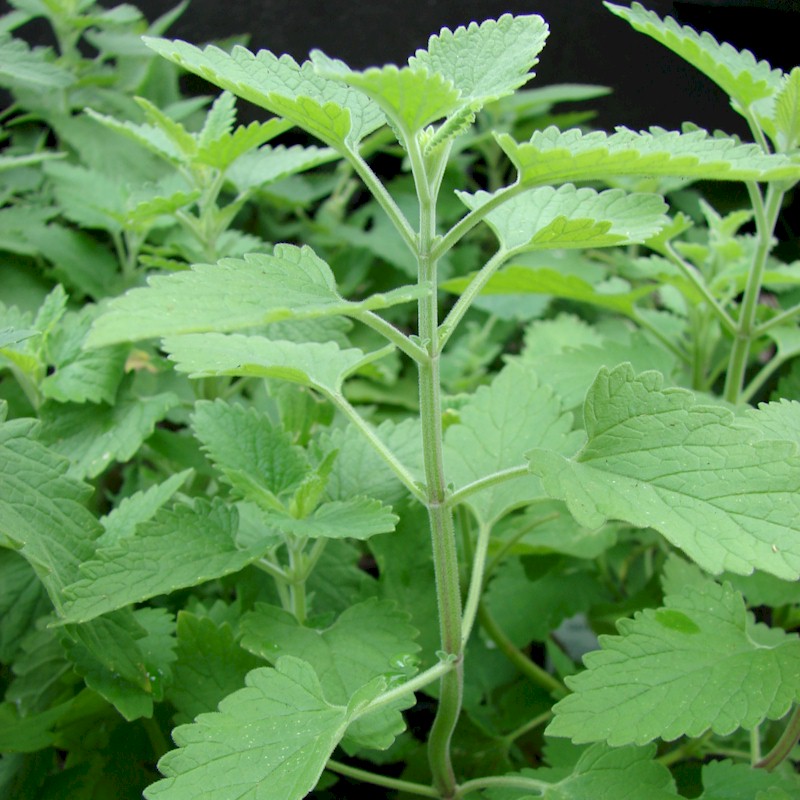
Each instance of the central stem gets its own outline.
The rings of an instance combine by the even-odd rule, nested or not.
[[[456,792],[456,780],[451,761],[450,746],[453,732],[461,710],[463,677],[461,631],[461,601],[458,560],[452,511],[447,502],[447,489],[443,461],[443,436],[440,389],[440,363],[441,347],[438,334],[437,275],[437,261],[431,256],[436,226],[435,191],[428,181],[418,151],[411,154],[420,202],[420,227],[418,243],[419,281],[434,287],[433,291],[423,294],[418,303],[418,331],[420,340],[429,357],[419,364],[420,408],[426,489],[425,501],[430,521],[442,650],[455,659],[455,668],[442,676],[438,708],[428,741],[428,754],[435,787],[443,798],[453,798]]]

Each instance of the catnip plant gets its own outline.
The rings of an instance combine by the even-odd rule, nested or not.
[[[800,412],[795,398],[747,405],[798,353],[797,265],[777,263],[772,254],[779,212],[800,177],[800,69],[788,74],[640,7],[606,4],[610,11],[679,54],[725,91],[754,134],[751,145],[697,129],[600,132],[544,126],[522,142],[498,130],[473,142],[493,159],[482,187],[445,196],[480,115],[518,93],[530,79],[549,32],[541,16],[506,16],[435,35],[405,63],[358,71],[316,50],[303,65],[288,57],[146,37],[149,49],[225,90],[195,134],[144,100],[145,124],[89,114],[175,166],[193,191],[170,209],[199,254],[192,267],[159,274],[93,310],[78,340],[85,359],[140,359],[136,386],[152,388],[150,427],[166,417],[183,432],[184,468],[131,493],[99,521],[87,507],[87,483],[110,459],[101,430],[83,452],[85,471],[71,472],[56,421],[42,438],[33,419],[11,419],[2,424],[4,540],[31,564],[53,607],[41,638],[128,721],[143,718],[155,753],[168,750],[153,703],[166,698],[178,710],[175,745],[157,764],[163,777],[144,789],[147,800],[323,797],[359,783],[409,798],[666,798],[683,796],[670,767],[693,762],[702,798],[792,797],[800,783],[787,764],[800,732],[800,641],[795,633],[800,551]],[[356,177],[413,267],[403,280],[374,292],[336,282],[349,265],[340,253],[335,270],[309,243],[289,243],[219,258],[220,236],[259,185],[235,174],[234,155],[247,151],[247,172],[271,171],[262,144],[292,125],[323,145],[300,150],[284,176],[340,159],[345,212]],[[445,392],[455,347],[475,341],[496,355],[488,322],[476,340],[469,325],[512,304],[538,307],[520,348],[468,390]],[[708,233],[637,182],[676,181],[732,180],[746,185],[751,208],[726,217],[703,204]],[[391,381],[401,368],[413,377],[415,413],[386,413],[357,401],[347,386],[366,377]],[[413,192],[398,199],[370,165],[369,155],[386,146],[400,147]],[[55,290],[31,328],[11,328],[0,344],[13,353],[65,313],[67,298]],[[275,118],[231,132],[234,95],[268,110]],[[21,721],[45,738],[77,702],[72,698]],[[779,608],[772,620],[757,620],[749,607]],[[516,176],[504,184],[498,153]],[[228,206],[218,202],[225,185],[236,193]],[[472,245],[465,270],[453,256]],[[558,305],[545,317],[540,297]],[[16,476],[32,473],[23,492]]]

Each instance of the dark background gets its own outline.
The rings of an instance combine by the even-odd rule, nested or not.
[[[551,33],[536,70],[538,76],[529,87],[559,82],[600,84],[613,88],[612,96],[591,102],[599,114],[595,124],[608,130],[621,123],[637,130],[655,124],[674,129],[687,120],[706,128],[748,135],[741,118],[729,108],[727,99],[717,87],[664,48],[607,11],[599,0],[408,0],[404,2],[355,2],[348,0],[191,0],[190,6],[171,31],[171,36],[198,44],[239,34],[250,34],[250,49],[265,48],[303,60],[311,48],[318,48],[356,68],[402,62],[443,26],[452,27],[505,14],[538,13],[549,23]],[[787,71],[797,64],[800,27],[800,0],[649,0],[643,4],[661,16],[673,15],[679,22],[710,33]],[[140,0],[137,4],[151,20],[175,4],[171,0]]]
[[[439,29],[497,17],[504,13],[538,13],[549,23],[551,33],[530,86],[564,83],[598,84],[612,88],[612,95],[592,101],[590,107],[599,112],[593,125],[610,130],[621,124],[638,130],[654,125],[675,129],[685,120],[711,130],[719,129],[751,139],[743,120],[730,108],[723,92],[665,48],[635,30],[606,10],[600,0],[406,0],[402,2],[356,2],[352,0],[191,0],[188,8],[167,35],[199,44],[231,37],[248,36],[251,49],[268,48],[277,54],[288,53],[301,61],[316,47],[356,68],[402,62]],[[662,16],[671,15],[683,24],[710,32],[719,40],[747,50],[787,71],[798,64],[798,34],[800,30],[800,0],[646,0],[645,6]],[[174,7],[179,0],[129,0],[152,20]],[[42,21],[34,21],[17,33],[33,44],[53,44],[48,29]],[[261,112],[242,105],[240,119],[246,121]],[[216,92],[211,88],[190,77],[189,85],[199,91]],[[7,0],[0,0],[0,14],[10,9]],[[108,8],[125,0],[100,0]],[[633,0],[615,0],[625,6]]]

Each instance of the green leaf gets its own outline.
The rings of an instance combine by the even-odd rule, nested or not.
[[[563,499],[579,524],[598,528],[607,518],[619,519],[637,526],[654,528],[707,571],[749,574],[755,567],[789,580],[800,576],[800,463],[793,442],[766,441],[735,426],[732,414],[724,407],[696,405],[692,394],[682,389],[662,389],[662,375],[651,371],[635,376],[629,363],[611,370],[602,368],[587,396],[584,412],[588,443],[572,460],[541,449],[529,453],[531,470],[542,478],[544,489],[553,497]]]
[[[650,194],[632,194],[616,189],[599,192],[588,188],[576,189],[571,183],[555,189],[549,186],[526,192],[512,198],[487,214],[485,220],[492,229],[504,249],[514,254],[537,249],[602,247],[641,242],[653,236],[668,221],[664,214],[667,208],[661,196]],[[456,192],[461,200],[473,211],[492,201],[498,195],[481,191],[474,194]]]
[[[331,59],[319,51],[313,51],[310,56],[317,73],[328,79],[338,80],[361,91],[375,102],[395,125],[409,138],[430,123],[448,114],[459,106],[460,92],[447,78],[440,74],[423,69],[401,68],[391,65],[380,68],[374,67],[362,72],[353,71],[340,61]]]
[[[71,475],[78,477],[96,477],[115,461],[124,462],[133,457],[145,439],[153,433],[156,424],[180,402],[176,394],[166,393],[140,398],[125,391],[113,406],[90,406],[83,404],[46,404],[41,411],[43,420],[42,439],[55,450],[71,460]]]
[[[288,612],[276,607],[260,604],[242,619],[242,646],[273,663],[284,655],[293,655],[309,663],[316,672],[326,698],[335,703],[345,704],[360,687],[379,675],[403,675],[411,678],[416,671],[406,672],[403,667],[420,649],[414,641],[418,633],[408,622],[408,615],[396,609],[394,602],[373,598],[346,609],[329,628],[321,630],[303,626]],[[347,733],[347,741],[366,747],[385,749],[406,726],[399,712],[414,702],[411,694],[400,702],[366,716],[354,723]],[[363,635],[368,629],[369,637]]]
[[[636,302],[651,294],[658,288],[655,284],[640,286],[632,289],[623,280],[594,285],[576,275],[567,275],[550,268],[533,268],[522,265],[509,265],[491,277],[482,290],[481,295],[539,294],[586,303],[630,316],[636,315]],[[471,276],[445,281],[440,288],[461,294],[469,285]]]
[[[195,723],[174,729],[173,736],[180,749],[170,752],[159,761],[159,768],[166,777],[144,790],[148,800],[254,800],[265,793],[283,800],[302,800],[315,786],[329,757],[340,740],[356,710],[328,702],[312,667],[299,659],[287,656],[279,660],[277,667],[252,670],[246,678],[246,687],[230,695],[221,702],[218,712],[200,715]],[[375,697],[380,690],[376,687],[371,693]]]
[[[23,639],[28,632],[35,629],[36,620],[50,612],[51,606],[43,587],[30,564],[14,551],[0,548],[0,662],[10,664],[14,661]]]
[[[774,113],[774,133],[772,137],[781,152],[789,151],[797,147],[800,142],[800,67],[794,67],[786,78],[785,82],[776,99]]]
[[[405,287],[386,294],[378,294],[360,302],[345,301],[338,293],[331,268],[308,247],[280,244],[275,246],[273,254],[249,254],[243,259],[223,259],[216,264],[197,264],[189,271],[166,276],[152,276],[148,288],[136,288],[110,303],[109,310],[96,321],[87,340],[88,347],[161,336],[212,331],[233,331],[283,320],[354,314],[367,309],[378,309],[415,300],[421,292],[415,287]]]
[[[299,537],[340,539],[345,538],[363,540],[380,533],[387,533],[394,530],[398,519],[389,507],[383,505],[380,501],[364,497],[356,497],[343,501],[334,501],[323,503],[309,516],[299,519],[283,514],[272,513],[268,515],[269,521],[282,531]]]
[[[125,498],[104,517],[100,521],[104,531],[96,542],[97,547],[117,544],[122,540],[134,535],[137,525],[151,519],[156,512],[171,499],[192,474],[192,470],[188,469],[173,475],[163,482]]]
[[[84,622],[115,609],[184,587],[197,585],[240,570],[260,556],[263,548],[238,549],[235,542],[238,519],[235,507],[198,500],[193,506],[179,505],[171,509],[160,509],[150,521],[139,524],[134,535],[123,539],[119,543],[98,548],[94,558],[81,564],[78,580],[65,589],[64,614],[68,622]]]
[[[308,386],[328,395],[337,394],[344,378],[358,367],[368,356],[353,347],[342,351],[333,343],[322,344],[311,342],[301,344],[282,341],[272,341],[259,336],[229,335],[206,333],[166,338],[163,345],[179,371],[190,373],[190,377],[200,377],[222,375],[276,378]]]
[[[257,503],[267,509],[281,508],[279,497],[295,489],[311,471],[311,466],[303,450],[292,444],[291,436],[286,432],[273,426],[266,414],[238,405],[230,405],[221,400],[215,402],[201,401],[196,404],[191,423],[196,436],[215,465],[224,475],[239,496]]]
[[[562,453],[574,453],[583,441],[582,432],[572,432],[572,414],[563,414],[559,400],[547,387],[541,386],[536,374],[518,363],[508,365],[495,377],[490,386],[480,388],[459,410],[460,421],[446,429],[444,455],[447,475],[457,489],[488,475],[525,464],[526,455],[531,448],[543,446]],[[543,494],[541,484],[536,477],[529,475],[498,483],[466,498],[464,502],[484,524],[492,524],[513,509],[526,505]]]
[[[22,39],[12,37],[5,33],[0,33],[0,85],[13,88],[19,87],[39,91],[51,89],[63,89],[74,82],[74,76],[53,61],[52,52],[46,48],[36,48],[32,50]]]
[[[669,770],[654,760],[655,749],[651,747],[610,749],[602,745],[594,745],[583,752],[572,770],[561,768],[542,768],[535,770],[525,769],[513,776],[521,779],[528,778],[531,782],[531,788],[490,789],[485,792],[487,800],[533,800],[538,797],[544,800],[618,800],[623,797],[627,800],[673,800],[678,797]]]
[[[230,625],[224,623],[219,625],[207,617],[199,617],[184,610],[178,613],[177,632],[177,661],[173,669],[173,684],[168,691],[168,697],[178,711],[180,721],[190,720],[203,712],[211,711],[229,694],[243,687],[246,674],[251,670],[263,665],[262,661],[243,649],[235,640]]]
[[[702,766],[702,778],[704,790],[697,800],[772,800],[782,800],[796,795],[800,789],[800,779],[796,774],[772,772],[762,769],[755,769],[746,764],[736,764],[727,761],[712,761]],[[785,791],[786,795],[780,794],[774,795],[769,792],[773,788]]]
[[[497,21],[488,20],[479,24],[472,22],[466,27],[462,26],[453,31],[443,28],[439,34],[430,37],[427,50],[418,49],[408,62],[413,70],[425,70],[430,74],[439,74],[452,83],[461,94],[462,105],[470,105],[474,112],[487,103],[512,93],[534,76],[529,72],[538,61],[537,57],[544,45],[550,29],[539,15],[514,16],[505,13]]]
[[[236,187],[239,192],[247,191],[271,184],[293,175],[331,161],[338,156],[334,150],[328,148],[306,147],[295,145],[288,148],[282,145],[272,147],[265,145],[257,150],[243,155],[227,169],[226,176]]]
[[[646,34],[677,54],[720,86],[734,102],[734,107],[746,108],[756,102],[770,96],[780,87],[781,71],[770,67],[766,61],[759,61],[747,50],[738,51],[727,43],[720,44],[707,32],[699,34],[690,27],[680,25],[670,17],[661,20],[655,12],[647,11],[640,3],[634,3],[631,8],[604,3],[611,12],[624,19],[636,30]]]
[[[800,638],[757,622],[746,610],[742,596],[730,586],[707,579],[666,595],[662,609],[641,611],[631,620],[618,621],[619,636],[600,636],[602,649],[584,656],[586,671],[565,680],[573,692],[554,707],[555,717],[546,731],[553,736],[569,736],[574,742],[605,741],[614,746],[645,743],[657,738],[671,741],[683,735],[697,737],[709,729],[723,737],[742,727],[749,730],[766,719],[779,719],[800,696]]]
[[[0,543],[15,548],[30,563],[45,586],[56,609],[61,609],[61,589],[76,578],[79,563],[91,556],[94,541],[101,532],[97,521],[84,505],[91,494],[91,488],[68,475],[68,461],[38,441],[35,435],[37,424],[34,420],[19,419],[0,424]]]
[[[680,134],[653,127],[648,133],[638,133],[622,128],[610,135],[600,131],[584,133],[576,128],[563,132],[554,127],[534,132],[529,142],[518,143],[507,134],[498,134],[497,141],[518,170],[520,183],[526,185],[552,184],[573,181],[602,180],[624,176],[671,176],[700,179],[735,180],[765,180],[796,179],[800,176],[800,166],[783,155],[765,155],[757,145],[738,144],[734,139],[712,137],[702,129]]]
[[[760,403],[758,409],[746,409],[745,424],[762,434],[764,439],[789,440],[800,446],[800,402],[783,398],[779,401],[768,403]]]
[[[379,108],[363,94],[317,75],[310,61],[299,66],[288,54],[279,58],[265,49],[255,54],[238,45],[229,54],[214,45],[201,49],[180,41],[173,42],[145,37],[145,43],[165,58],[233,93],[294,123],[337,150],[353,149],[362,138],[382,126],[386,120]]]
[[[21,717],[17,708],[13,703],[5,702],[0,705],[0,750],[4,753],[28,753],[47,748],[53,744],[55,740],[53,728],[60,718],[66,714],[72,705],[72,701],[67,701],[38,714]]]

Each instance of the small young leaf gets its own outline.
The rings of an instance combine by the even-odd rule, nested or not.
[[[774,114],[774,123],[775,133],[773,137],[780,152],[786,152],[796,148],[800,140],[800,67],[794,67],[786,78],[784,85],[776,99]]]
[[[781,71],[770,67],[766,61],[756,61],[752,53],[746,50],[738,51],[727,43],[720,44],[707,32],[699,34],[689,26],[681,26],[671,17],[662,20],[653,12],[646,10],[640,3],[634,3],[631,9],[605,2],[606,6],[611,12],[624,19],[636,30],[651,37],[677,54],[720,86],[734,102],[734,107],[746,108],[757,101],[769,97],[780,87]]]
[[[242,498],[261,504],[268,509],[276,507],[277,498],[297,487],[311,470],[311,466],[303,450],[292,444],[290,435],[281,429],[274,427],[267,416],[253,409],[231,405],[219,400],[215,402],[201,401],[196,404],[192,424],[196,436],[203,445],[210,458]]]
[[[46,48],[38,48],[31,50],[22,39],[12,37],[4,32],[0,32],[0,85],[12,88],[22,87],[39,91],[50,89],[63,89],[75,82],[75,76],[54,62],[52,52]]]
[[[344,734],[353,713],[345,706],[332,704],[325,697],[313,667],[299,659],[285,655],[275,667],[252,670],[246,678],[246,687],[230,695],[221,702],[217,712],[200,715],[193,724],[179,727],[172,733],[179,747],[162,758],[158,767],[166,777],[144,790],[146,800],[254,800],[265,793],[283,800],[302,800],[315,786],[329,757]],[[381,690],[377,686],[370,693],[374,698]]]
[[[536,249],[602,247],[641,242],[656,234],[667,221],[664,213],[667,208],[662,198],[653,194],[630,194],[621,190],[596,191],[588,188],[577,189],[570,183],[557,189],[547,186],[514,197],[486,215],[485,220],[494,232],[503,248],[514,254]],[[495,195],[481,191],[474,194],[456,193],[469,209],[475,210],[492,201]]]
[[[623,176],[671,176],[702,179],[731,180],[797,180],[800,176],[800,166],[783,155],[767,155],[756,145],[738,143],[733,139],[713,137],[701,130],[684,133],[670,132],[657,128],[639,134],[621,127],[612,135],[600,131],[586,133],[573,129],[562,132],[553,126],[534,133],[529,142],[517,143],[507,134],[497,135],[497,141],[519,171],[519,182],[531,186],[576,181],[599,180]]]
[[[415,287],[373,296],[361,302],[349,302],[339,296],[331,268],[309,248],[280,244],[275,246],[273,254],[250,254],[243,259],[223,259],[216,264],[197,264],[189,271],[167,276],[152,276],[148,287],[134,289],[111,303],[107,312],[97,319],[87,339],[87,347],[94,347],[117,342],[161,336],[209,331],[232,331],[263,325],[274,321],[356,313],[361,310],[381,308],[414,300],[420,293]]]
[[[642,744],[658,738],[670,741],[684,734],[695,738],[710,728],[716,735],[728,735],[739,728],[751,729],[765,719],[779,719],[800,696],[800,638],[755,622],[745,608],[743,597],[728,584],[723,586],[707,579],[666,596],[664,608],[636,613],[634,619],[618,621],[619,636],[601,636],[602,649],[583,657],[588,670],[565,680],[574,692],[555,705],[555,718],[548,728],[549,735],[570,737],[574,742],[607,741],[609,745]]]
[[[218,502],[212,504],[197,500],[193,506],[182,505],[158,511],[150,521],[140,524],[133,536],[122,539],[119,543],[99,548],[94,557],[81,565],[77,581],[64,590],[64,612],[68,622],[84,622],[112,610],[187,586],[193,586],[240,570],[260,556],[263,549],[256,546],[247,550],[238,549],[235,542],[238,519],[235,508]]]
[[[595,528],[609,518],[620,519],[637,526],[654,528],[708,571],[749,574],[755,567],[792,581],[800,576],[800,461],[795,443],[750,437],[734,425],[732,413],[721,406],[696,406],[692,394],[682,389],[662,389],[662,375],[651,371],[635,376],[630,363],[611,370],[602,369],[587,396],[584,412],[588,443],[572,460],[541,449],[529,453],[531,470],[542,478],[544,489],[553,497],[565,500],[578,523]]]
[[[431,36],[426,50],[419,49],[409,60],[410,67],[441,75],[460,91],[463,105],[470,104],[474,112],[487,103],[512,93],[532,77],[530,70],[538,61],[537,57],[544,46],[550,29],[539,15],[514,16],[505,14],[496,21],[488,20],[480,24],[474,22],[451,31],[445,27],[438,35]]]

